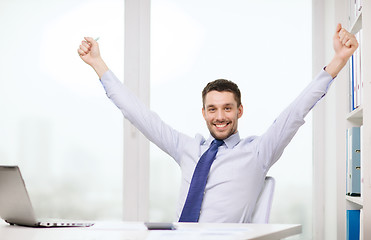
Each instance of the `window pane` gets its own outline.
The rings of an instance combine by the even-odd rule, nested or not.
[[[2,114],[0,121],[0,164],[20,165],[37,214],[42,217],[55,217],[87,219],[122,219],[122,191],[123,127],[121,114],[107,98],[95,72],[78,57],[77,49],[84,36],[100,37],[99,43],[102,47],[102,54],[113,63],[107,62],[119,77],[123,80],[123,48],[124,2],[120,0],[90,1],[5,0],[0,2],[0,29],[2,33],[0,48],[1,55],[0,62],[2,68],[0,75],[0,107]],[[110,43],[121,43],[114,46]],[[114,52],[114,56],[107,55]]]
[[[201,113],[201,91],[207,83],[219,78],[230,79],[238,84],[242,92],[242,99],[244,106],[244,115],[239,122],[239,129],[241,137],[260,135],[265,131],[279,114],[301,91],[311,80],[311,1],[307,0],[252,1],[240,0],[205,0],[201,1],[191,0],[153,0],[151,16],[151,108],[174,128],[191,136],[200,133],[207,138],[209,134]],[[304,125],[287,148],[283,156],[268,174],[274,176],[277,182],[271,221],[279,223],[302,223],[304,233],[299,239],[311,239],[311,120],[309,115]],[[180,172],[176,163],[153,145],[151,151],[151,221],[169,221],[174,220],[180,181]]]

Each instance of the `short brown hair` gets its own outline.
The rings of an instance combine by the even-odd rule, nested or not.
[[[205,98],[208,92],[215,91],[221,92],[225,91],[230,92],[234,94],[234,97],[237,103],[237,107],[239,107],[241,104],[241,94],[239,89],[237,85],[233,82],[229,80],[223,79],[218,79],[208,83],[205,87],[202,92],[202,95],[203,107],[205,107]]]

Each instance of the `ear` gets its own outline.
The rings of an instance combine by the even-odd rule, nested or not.
[[[243,114],[243,105],[241,104],[238,109],[238,118],[241,118]]]
[[[205,111],[204,107],[202,107],[202,114],[204,119],[206,120]]]

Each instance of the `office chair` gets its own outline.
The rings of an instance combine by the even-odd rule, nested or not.
[[[268,223],[269,221],[270,213],[273,200],[274,191],[275,187],[275,181],[274,177],[266,176],[264,184],[261,192],[259,196],[256,204],[255,209],[252,215],[251,223]]]

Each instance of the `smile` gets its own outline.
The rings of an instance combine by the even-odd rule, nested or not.
[[[229,123],[225,123],[223,124],[216,124],[214,125],[218,128],[222,128],[226,127]]]

